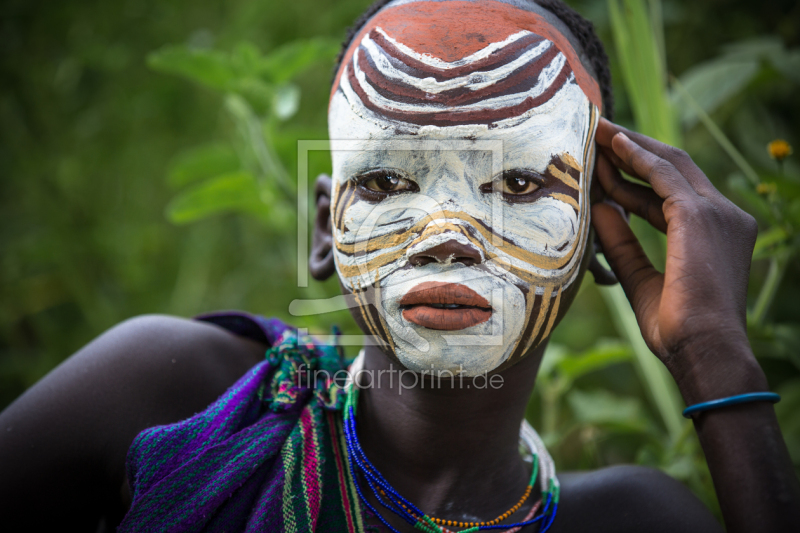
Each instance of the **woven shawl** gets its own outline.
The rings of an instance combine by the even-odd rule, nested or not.
[[[347,464],[341,421],[344,393],[334,379],[309,380],[305,373],[324,370],[331,377],[345,365],[336,347],[316,345],[309,337],[299,338],[296,331],[280,321],[236,313],[198,317],[240,334],[269,344],[265,357],[206,410],[178,423],[146,429],[135,438],[128,454],[126,466],[133,504],[117,530],[123,532],[270,532],[363,532],[362,518]]]

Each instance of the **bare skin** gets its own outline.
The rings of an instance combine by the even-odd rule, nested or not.
[[[263,356],[265,347],[210,325],[166,317],[146,317],[124,323],[95,340],[40,381],[0,415],[0,498],[3,523],[13,530],[64,529],[94,531],[103,516],[109,530],[119,522],[129,502],[123,462],[134,435],[149,426],[179,421],[203,409]],[[664,275],[653,270],[624,220],[610,207],[598,203],[593,209],[594,225],[610,263],[630,299],[649,347],[668,367],[688,404],[740,393],[767,390],[766,381],[748,346],[744,321],[746,284],[756,229],[754,220],[723,197],[684,153],[627,130],[628,140],[616,134],[623,129],[603,120],[596,136],[606,158],[599,161],[597,177],[609,196],[667,233],[668,259]],[[364,390],[358,427],[365,451],[391,484],[428,512],[451,519],[495,516],[509,508],[521,494],[528,476],[516,450],[518,427],[535,381],[543,346],[514,366],[500,370],[505,386],[480,390],[414,388],[399,394],[396,385]],[[800,521],[800,492],[771,405],[759,403],[716,410],[701,415],[694,421],[715,482],[728,531],[791,531]],[[640,467],[614,467],[593,472],[561,475],[562,494],[558,517],[550,531],[722,531],[711,515],[685,487],[661,473]],[[320,211],[312,267],[333,270],[326,262],[326,198],[323,191],[317,204]],[[393,363],[382,351],[370,348],[366,365],[375,370]],[[616,166],[650,183],[653,188],[635,188],[617,176]]]

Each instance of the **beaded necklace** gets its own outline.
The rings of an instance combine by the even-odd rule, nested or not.
[[[344,430],[351,473],[359,498],[368,509],[393,533],[399,533],[374,507],[366,498],[357,480],[356,470],[362,474],[377,501],[384,507],[399,516],[415,528],[426,533],[454,533],[444,526],[465,528],[457,533],[470,533],[478,531],[508,529],[505,533],[513,533],[525,526],[540,522],[540,533],[546,532],[551,526],[556,515],[559,497],[559,484],[555,474],[555,467],[539,436],[527,422],[523,421],[520,432],[520,439],[532,456],[533,465],[531,479],[523,497],[513,508],[492,521],[475,523],[445,520],[429,516],[397,492],[371,463],[363,452],[357,435],[356,416],[359,390],[352,379],[348,383],[344,411]],[[536,482],[540,468],[540,462],[542,499],[533,506],[522,522],[508,525],[498,524],[513,514],[529,496]],[[350,369],[350,376],[355,375],[363,367],[363,354],[359,354]],[[534,518],[542,501],[546,502],[540,515]]]

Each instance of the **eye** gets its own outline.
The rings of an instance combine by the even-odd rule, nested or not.
[[[501,192],[504,196],[511,197],[518,197],[532,194],[540,188],[543,182],[543,177],[536,173],[528,170],[514,169],[515,170],[504,171],[503,174],[491,182],[480,186],[480,190],[485,193],[494,192]]]
[[[419,188],[416,183],[403,177],[399,172],[385,169],[380,169],[367,172],[358,177],[357,180],[360,187],[373,194],[385,195],[409,191],[416,192]]]

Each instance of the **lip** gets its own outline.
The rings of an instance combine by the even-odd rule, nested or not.
[[[490,319],[492,311],[488,301],[470,288],[461,284],[438,282],[423,282],[413,288],[400,299],[399,304],[402,309],[403,318],[415,324],[434,330],[461,330],[482,323]],[[445,306],[460,306],[448,309],[438,306]]]

